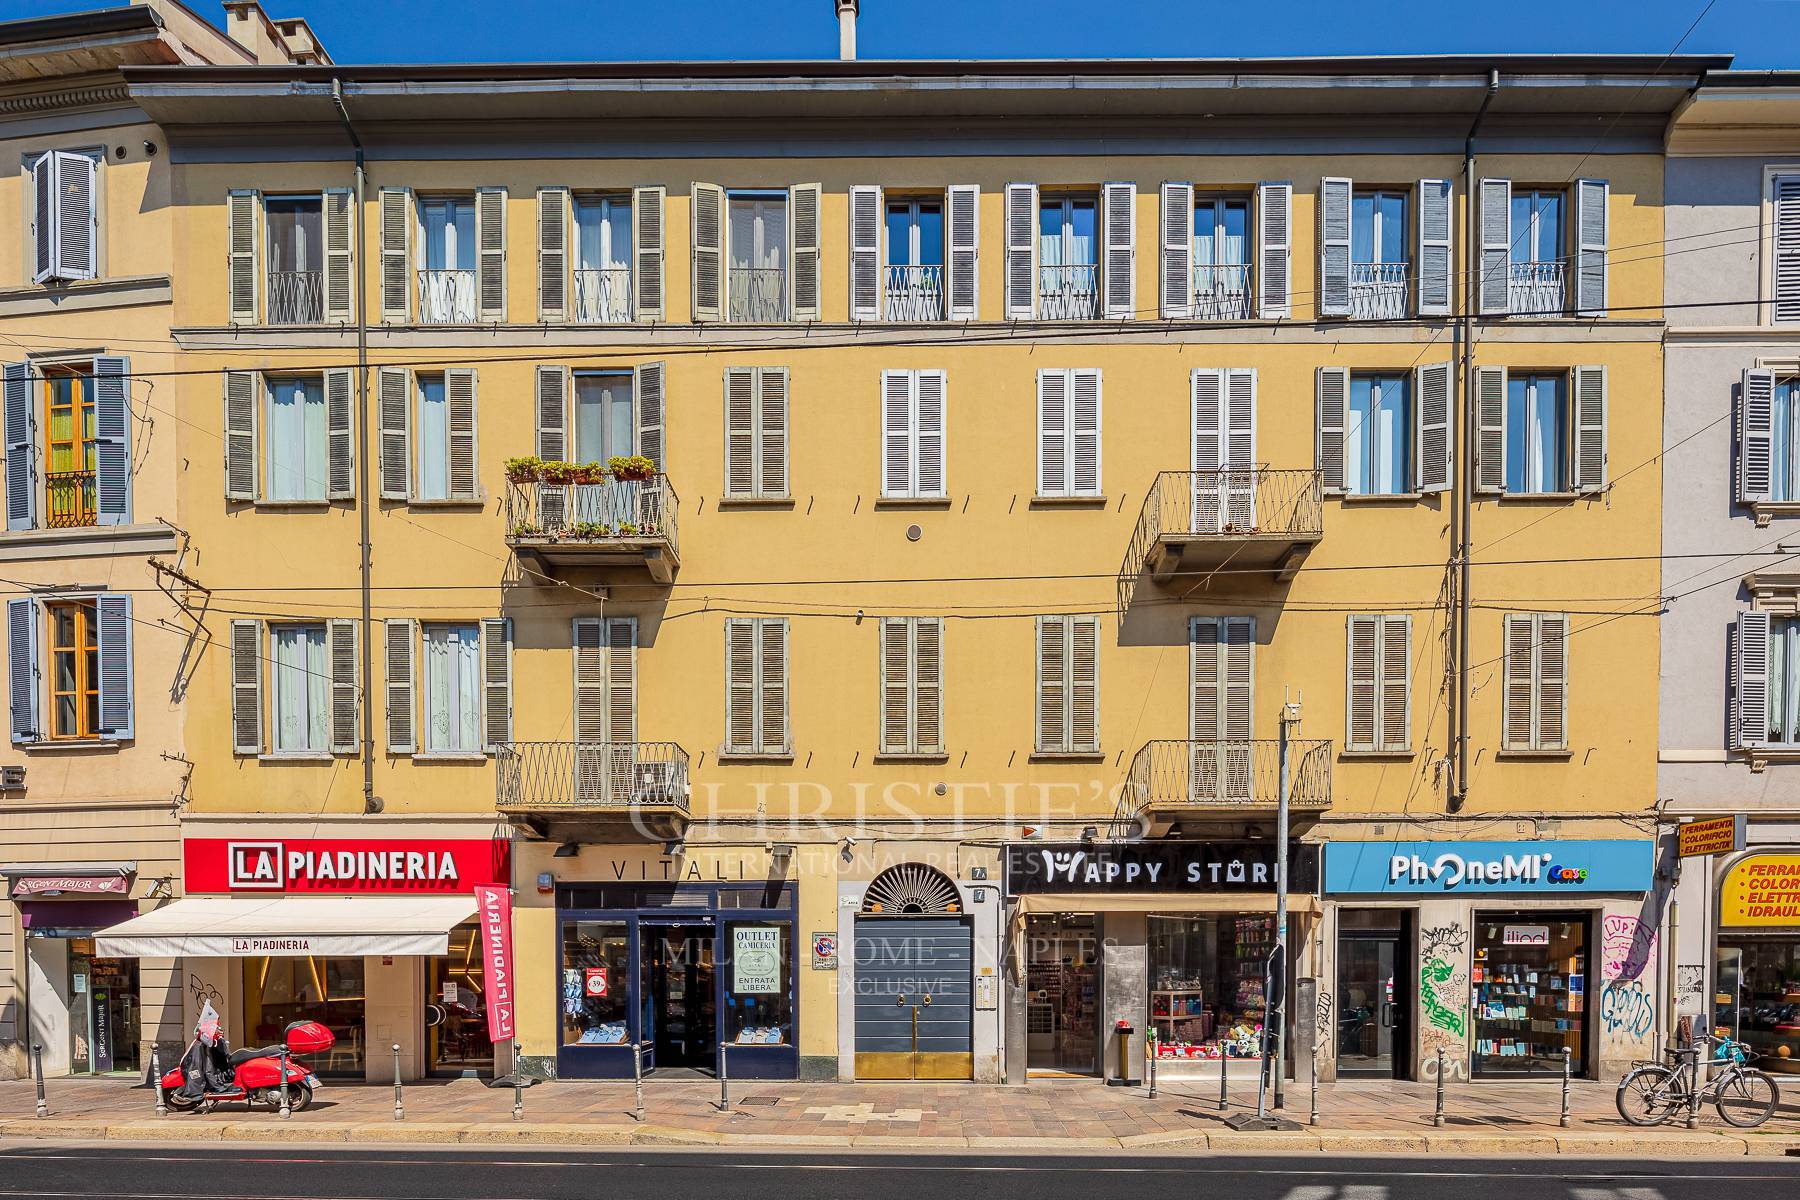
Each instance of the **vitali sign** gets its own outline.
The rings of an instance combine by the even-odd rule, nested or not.
[[[1326,893],[1393,894],[1615,893],[1648,891],[1653,879],[1653,842],[1648,841],[1585,840],[1510,842],[1330,842],[1325,848],[1324,889]]]
[[[190,894],[245,893],[306,893],[439,894],[469,893],[479,885],[509,886],[509,842],[497,839],[251,839],[191,838],[184,840],[185,890]]]

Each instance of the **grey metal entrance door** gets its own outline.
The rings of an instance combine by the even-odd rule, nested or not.
[[[894,1079],[970,1079],[972,1075],[972,930],[963,918],[951,916],[881,917],[860,915],[856,923],[854,971],[855,987],[855,1058],[857,1078]]]

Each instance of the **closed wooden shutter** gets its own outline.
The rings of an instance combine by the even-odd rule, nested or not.
[[[764,367],[758,369],[756,382],[758,398],[757,492],[765,498],[785,498],[788,493],[788,450],[789,374],[786,368]]]
[[[1230,472],[1221,481],[1224,487],[1226,519],[1230,527],[1246,531],[1258,528],[1256,505],[1256,478],[1257,374],[1256,369],[1232,368],[1224,370],[1225,424],[1223,428],[1225,458],[1223,464]]]
[[[409,317],[412,288],[409,255],[409,243],[412,218],[410,190],[402,188],[382,188],[379,195],[381,314],[384,323],[405,323]]]
[[[980,192],[979,185],[951,185],[947,190],[948,319],[968,321],[979,319],[979,236]]]
[[[1029,320],[1035,315],[1036,281],[1036,258],[1038,193],[1036,184],[1014,183],[1005,186],[1006,269],[1005,312],[1007,320]]]
[[[883,618],[881,632],[882,752],[890,754],[937,754],[942,752],[942,624],[939,618]]]
[[[882,188],[871,185],[852,185],[849,190],[850,222],[850,274],[849,287],[852,321],[880,319],[882,298],[881,259],[883,218]]]
[[[1109,319],[1128,320],[1135,316],[1135,213],[1136,184],[1129,182],[1108,182],[1101,187],[1104,288],[1104,315]]]
[[[10,531],[31,529],[36,526],[38,509],[36,425],[36,376],[28,362],[5,363],[0,373],[0,423],[4,424],[6,528]]]
[[[347,619],[334,619],[327,622],[327,637],[330,672],[330,735],[332,754],[352,754],[358,751],[360,721],[358,640],[359,622]]]
[[[353,372],[349,369],[328,369],[323,374],[327,438],[327,498],[334,500],[355,498]]]
[[[1418,185],[1418,201],[1419,277],[1417,299],[1419,315],[1447,315],[1451,312],[1452,272],[1452,186],[1450,181],[1441,179],[1421,179]]]
[[[94,598],[97,627],[99,734],[103,740],[124,741],[134,739],[133,666],[133,636],[132,597],[128,594],[100,594]]]
[[[567,413],[570,379],[568,367],[541,364],[536,370],[536,434],[537,456],[546,461],[567,461]]]
[[[906,618],[883,618],[880,625],[881,729],[881,752],[887,754],[909,753],[913,745],[911,711],[911,621]]]
[[[1224,464],[1225,435],[1223,422],[1225,371],[1219,368],[1196,368],[1190,376],[1190,468],[1193,472],[1193,508],[1190,525],[1192,532],[1218,533],[1222,528],[1224,519],[1222,468]]]
[[[755,495],[757,482],[756,459],[757,424],[756,417],[756,368],[737,367],[724,370],[726,436],[725,495],[735,498],[749,498]]]
[[[1166,182],[1162,185],[1160,201],[1161,241],[1160,309],[1163,319],[1189,319],[1193,313],[1193,249],[1194,187],[1190,182]]]
[[[1769,680],[1772,668],[1772,621],[1769,612],[1747,611],[1738,614],[1733,632],[1732,657],[1733,661],[1731,726],[1733,749],[1751,748],[1767,744],[1770,739],[1769,718]]]
[[[379,452],[380,494],[382,499],[405,500],[410,496],[411,451],[410,446],[410,417],[414,384],[409,370],[397,367],[382,367],[377,370],[377,403],[379,427]]]
[[[1038,371],[1038,436],[1039,464],[1037,494],[1041,496],[1063,496],[1069,493],[1068,449],[1069,443],[1068,417],[1070,373],[1064,369]]]
[[[1291,256],[1292,184],[1285,182],[1263,182],[1258,185],[1256,194],[1259,278],[1256,282],[1259,317],[1268,320],[1285,318],[1291,315]]]
[[[791,320],[808,322],[821,320],[821,223],[822,185],[813,183],[791,187],[789,208],[790,247],[789,298]]]
[[[230,646],[232,681],[232,725],[234,754],[255,756],[261,753],[263,744],[263,716],[261,695],[262,669],[262,625],[257,620],[233,620],[230,627]]]
[[[1578,316],[1605,316],[1608,298],[1608,227],[1609,181],[1597,179],[1580,179],[1575,184],[1575,215],[1576,253],[1574,294]]]
[[[579,617],[572,621],[572,651],[574,682],[573,732],[576,742],[597,744],[606,742],[608,729],[606,699],[607,682],[605,629],[603,619]]]
[[[1574,398],[1574,455],[1571,476],[1576,491],[1589,493],[1603,491],[1607,485],[1607,369],[1603,366],[1578,366],[1572,371]]]
[[[664,321],[666,310],[665,287],[665,224],[666,190],[662,187],[641,187],[633,190],[634,224],[633,234],[635,261],[633,276],[635,291],[635,314],[638,321]]]
[[[1502,367],[1476,367],[1474,405],[1477,424],[1475,432],[1475,491],[1496,495],[1506,489],[1506,413],[1507,369]]]
[[[1567,748],[1566,710],[1567,704],[1567,618],[1564,614],[1537,613],[1536,652],[1536,748],[1548,751],[1560,751]]]
[[[262,384],[257,371],[227,371],[224,375],[224,461],[225,495],[228,500],[254,501],[257,494],[257,407]]]
[[[1328,177],[1321,180],[1319,199],[1320,266],[1319,271],[1319,313],[1323,316],[1349,316],[1351,311],[1350,291],[1351,214],[1352,180],[1340,177]]]
[[[447,414],[448,463],[447,483],[449,499],[474,500],[480,497],[477,444],[478,385],[476,370],[467,368],[453,368],[445,371]]]
[[[1512,239],[1511,220],[1511,180],[1503,178],[1483,178],[1479,186],[1480,277],[1479,284],[1480,311],[1485,314],[1504,314],[1510,310],[1510,259]]]
[[[1070,481],[1072,494],[1084,496],[1100,496],[1102,487],[1101,470],[1101,372],[1097,369],[1075,369],[1070,372]]]
[[[1224,619],[1224,638],[1223,677],[1224,687],[1223,736],[1233,740],[1247,740],[1252,736],[1253,720],[1253,683],[1254,619],[1249,617],[1229,617]]]
[[[561,187],[545,187],[537,191],[538,295],[538,320],[548,323],[566,321],[568,313],[570,209],[570,191]]]
[[[1536,748],[1534,714],[1537,691],[1535,676],[1536,658],[1536,629],[1535,614],[1509,614],[1503,618],[1504,663],[1502,705],[1502,745],[1506,750],[1531,750]]]
[[[913,618],[913,691],[915,752],[922,754],[940,754],[943,747],[943,632],[942,621],[937,618]]]
[[[259,267],[257,228],[259,224],[260,206],[259,192],[237,188],[228,194],[227,210],[228,226],[228,316],[231,324],[254,324],[258,319]]]
[[[1378,746],[1385,751],[1400,752],[1410,749],[1410,692],[1411,656],[1410,615],[1390,614],[1379,618],[1379,707]]]
[[[884,497],[905,498],[913,495],[915,486],[913,421],[914,417],[913,397],[916,386],[916,375],[911,371],[892,370],[882,372],[881,394],[882,450],[882,493]]]
[[[390,619],[383,622],[385,678],[385,714],[387,753],[411,755],[417,751],[416,717],[415,648],[418,643],[416,622],[409,619]]]
[[[1415,441],[1417,449],[1416,478],[1418,490],[1426,494],[1448,491],[1453,477],[1452,374],[1454,364],[1446,362],[1421,365],[1415,369],[1415,403],[1418,425]]]
[[[477,188],[475,205],[477,256],[477,289],[480,317],[483,321],[502,322],[507,321],[506,238],[506,214],[507,190],[502,187]]]
[[[757,688],[758,683],[757,620],[749,618],[728,618],[725,622],[726,648],[726,749],[728,753],[753,754],[759,750]]]
[[[1069,684],[1069,619],[1058,616],[1040,616],[1037,620],[1037,693],[1036,748],[1039,753],[1066,752],[1069,740],[1068,706]]]
[[[30,597],[7,600],[8,675],[11,739],[14,744],[25,744],[37,741],[42,737],[40,698],[40,627],[38,602]]]
[[[1098,661],[1100,630],[1100,618],[1088,616],[1071,617],[1070,716],[1070,747],[1073,752],[1096,753],[1100,750],[1100,737],[1098,725]]]
[[[326,188],[322,194],[324,256],[323,288],[324,296],[324,315],[327,322],[347,323],[355,319],[355,292],[356,286],[354,231],[354,197],[350,189]]]
[[[711,184],[693,183],[691,191],[692,250],[692,298],[693,318],[696,322],[717,321],[721,319],[724,280],[725,194],[723,188]]]
[[[1382,618],[1376,615],[1354,614],[1347,618],[1347,652],[1346,749],[1353,751],[1374,751],[1377,747],[1377,710],[1379,686]]]
[[[605,622],[606,652],[606,722],[605,737],[608,744],[608,782],[615,800],[635,799],[638,793],[637,780],[636,680],[635,659],[637,622],[635,618],[608,618]]]
[[[1745,504],[1771,500],[1773,483],[1773,420],[1776,380],[1775,371],[1763,369],[1744,369],[1739,400],[1739,433],[1737,483],[1738,499]]]
[[[666,472],[665,429],[666,365],[659,361],[639,365],[634,373],[634,407],[638,453],[651,461],[658,472]]]
[[[1347,368],[1321,367],[1316,372],[1317,456],[1323,490],[1329,494],[1342,494],[1345,490],[1345,468],[1344,443],[1348,404],[1349,372]]]
[[[767,618],[757,622],[757,721],[756,744],[762,753],[783,754],[789,750],[788,716],[788,624],[785,619]]]
[[[127,382],[130,376],[129,359],[117,356],[97,356],[92,363],[96,505],[96,523],[101,526],[130,524],[132,520],[132,483]]]
[[[1211,617],[1191,618],[1189,629],[1190,655],[1189,688],[1189,740],[1196,743],[1216,742],[1224,735],[1222,666],[1223,618]]]
[[[483,715],[485,750],[489,753],[497,753],[499,746],[513,741],[512,625],[509,617],[482,618],[480,625],[483,685]]]
[[[1771,286],[1773,296],[1772,319],[1777,322],[1800,322],[1800,175],[1775,176],[1771,183],[1772,231],[1770,250],[1772,259]]]
[[[921,370],[914,373],[915,494],[920,497],[940,497],[946,494],[947,469],[946,464],[946,374],[940,370]]]

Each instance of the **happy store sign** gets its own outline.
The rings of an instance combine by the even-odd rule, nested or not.
[[[1276,885],[1276,846],[1267,842],[1194,842],[1090,843],[1013,843],[1007,847],[1007,889],[1010,896],[1047,893],[1201,893],[1274,892]],[[1290,890],[1303,893],[1316,890],[1318,871],[1317,846],[1290,843],[1289,858]]]
[[[1325,849],[1324,889],[1326,893],[1385,894],[1613,893],[1646,891],[1652,884],[1654,845],[1647,840],[1547,840],[1523,842],[1331,842]]]

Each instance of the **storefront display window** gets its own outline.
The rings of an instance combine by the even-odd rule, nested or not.
[[[792,1042],[792,996],[787,984],[793,967],[792,925],[785,922],[757,921],[733,921],[726,923],[725,946],[728,957],[724,996],[726,1038],[740,1045],[786,1045]]]
[[[1223,1057],[1256,1057],[1260,1052],[1264,1010],[1264,975],[1274,943],[1274,919],[1267,915],[1206,917],[1150,916],[1148,933],[1151,980],[1151,1014],[1157,1033],[1159,1058],[1216,1059]]]
[[[1761,1056],[1756,1065],[1763,1070],[1785,1073],[1800,1073],[1800,937],[1741,936],[1720,943],[1718,953],[1714,1004],[1716,1033],[1740,1039]]]
[[[1583,1035],[1588,974],[1588,922],[1584,914],[1526,913],[1476,914],[1470,984],[1474,1002],[1474,1067],[1476,1075],[1561,1073],[1564,1049],[1569,1050],[1571,1071],[1578,1076],[1586,1070]]]
[[[560,1002],[563,1044],[625,1044],[629,1038],[627,998],[630,959],[627,926],[622,922],[576,922],[564,923]]]
[[[320,1075],[361,1077],[365,1072],[365,965],[362,957],[307,957],[246,958],[245,964],[244,1028],[248,1046],[280,1045],[287,1026],[297,1020],[314,1020],[328,1027],[336,1037],[336,1044],[323,1059],[311,1058],[307,1062]]]
[[[69,942],[70,1062],[72,1072],[98,1074],[136,1071],[140,1023],[137,960],[95,957],[92,938],[73,938]]]

